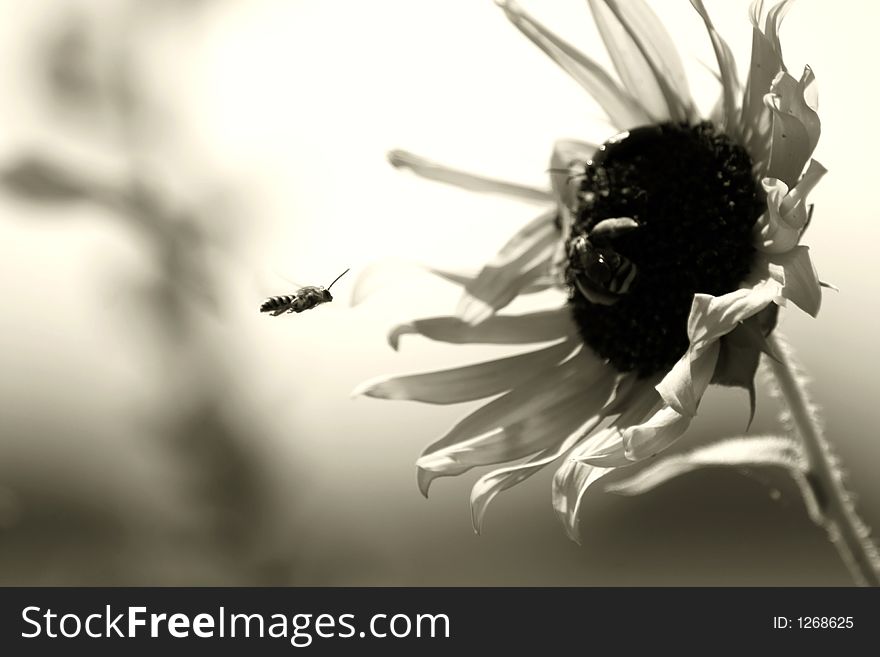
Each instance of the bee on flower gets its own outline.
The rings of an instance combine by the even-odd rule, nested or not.
[[[762,354],[780,357],[775,334],[778,308],[790,303],[814,317],[820,309],[821,284],[802,237],[813,213],[808,196],[827,170],[811,157],[821,134],[813,70],[789,71],[784,64],[778,31],[791,0],[767,6],[757,0],[749,8],[753,32],[751,59],[742,82],[731,50],[713,24],[701,0],[691,0],[715,52],[722,89],[716,108],[706,117],[697,111],[677,49],[659,19],[642,0],[589,0],[589,5],[617,75],[556,35],[511,0],[497,2],[512,24],[589,93],[604,111],[615,132],[601,145],[566,139],[555,144],[550,163],[550,192],[458,172],[403,151],[391,152],[391,163],[430,178],[475,190],[546,199],[548,209],[517,232],[475,277],[447,275],[465,290],[456,314],[415,320],[391,330],[392,346],[406,333],[451,343],[544,344],[529,352],[449,370],[379,378],[362,384],[355,392],[371,397],[448,404],[492,398],[425,449],[417,463],[419,485],[424,495],[437,477],[458,475],[478,466],[495,466],[473,486],[471,501],[474,527],[479,532],[487,506],[499,494],[553,463],[559,463],[552,485],[552,504],[569,535],[577,540],[579,505],[590,486],[614,470],[646,460],[672,445],[688,428],[710,383],[741,387],[749,391],[754,414],[755,374]],[[502,313],[516,297],[553,287],[566,291],[568,301],[560,307],[526,314]]]

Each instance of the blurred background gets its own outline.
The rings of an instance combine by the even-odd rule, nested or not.
[[[479,473],[436,482],[427,501],[416,490],[414,462],[423,447],[465,413],[464,409],[349,398],[351,388],[368,377],[480,360],[507,350],[485,347],[452,348],[411,337],[396,354],[385,343],[385,331],[397,321],[454,310],[458,289],[405,266],[364,304],[347,308],[354,277],[370,263],[388,257],[452,266],[477,267],[540,208],[432,184],[388,167],[383,154],[396,146],[487,175],[543,186],[553,140],[566,137],[602,141],[611,135],[595,104],[514,29],[490,0],[49,0],[29,3],[0,0],[0,274],[5,282],[0,319],[0,585],[848,585],[849,577],[822,533],[810,523],[794,488],[782,476],[707,470],[680,478],[641,498],[591,494],[583,509],[583,547],[568,541],[550,509],[550,470],[496,499],[479,538],[471,531],[467,492]],[[797,73],[809,62],[818,77],[823,135],[816,155],[831,171],[812,197],[817,209],[807,239],[822,277],[842,290],[827,294],[818,320],[787,312],[781,324],[814,379],[813,388],[867,524],[880,530],[876,308],[878,218],[873,179],[880,138],[875,126],[874,48],[880,6],[855,0],[799,0],[781,33],[787,64]],[[652,2],[680,46],[697,100],[707,109],[718,94],[712,50],[700,20],[686,0]],[[741,392],[712,389],[681,448],[745,429],[748,402]],[[608,63],[584,2],[522,3],[552,28]],[[333,289],[337,301],[305,314],[272,318],[258,313],[259,301],[306,284],[325,285],[348,266],[354,270]],[[744,68],[751,45],[746,0],[705,2]],[[752,433],[771,431],[777,421],[775,403],[762,394]]]

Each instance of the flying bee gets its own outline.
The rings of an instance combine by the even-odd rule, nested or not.
[[[328,287],[318,286],[307,286],[300,288],[295,294],[270,297],[263,302],[260,308],[261,313],[271,313],[274,317],[284,313],[299,313],[313,308],[319,305],[334,300],[329,289],[351,269],[346,269],[343,273],[336,277]]]
[[[594,226],[587,235],[578,235],[571,240],[568,251],[569,261],[575,284],[582,295],[590,302],[603,305],[612,305],[618,302],[622,296],[628,293],[637,275],[637,267],[632,261],[616,252],[612,246],[614,240],[624,234],[638,228],[639,224],[630,217],[605,219]]]

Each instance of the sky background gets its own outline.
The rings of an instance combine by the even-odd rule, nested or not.
[[[511,350],[472,346],[456,348],[405,337],[400,354],[387,347],[384,333],[398,321],[454,311],[458,290],[403,265],[368,302],[347,307],[356,273],[383,257],[472,268],[485,262],[515,229],[542,210],[537,206],[433,184],[387,166],[385,151],[402,147],[446,164],[543,187],[552,143],[561,137],[603,141],[613,134],[594,102],[515,30],[490,0],[329,0],[52,1],[29,3],[1,0],[0,7],[0,171],[27,171],[33,194],[0,193],[0,276],[6,281],[0,317],[0,583],[437,585],[843,585],[850,582],[833,549],[807,518],[794,487],[780,477],[709,470],[682,477],[643,497],[622,498],[597,492],[584,505],[581,547],[567,540],[550,506],[549,470],[495,500],[479,538],[472,533],[467,494],[479,472],[436,482],[427,501],[416,490],[414,462],[423,447],[464,415],[467,409],[350,398],[351,389],[369,377],[481,360]],[[810,197],[817,207],[806,239],[821,277],[841,288],[825,295],[819,319],[787,311],[780,323],[814,381],[812,387],[867,524],[880,528],[876,287],[880,228],[875,200],[876,118],[875,45],[880,6],[858,1],[798,0],[784,23],[782,41],[787,66],[796,74],[808,63],[818,79],[822,136],[815,156],[831,171]],[[708,110],[718,94],[712,50],[700,19],[685,0],[651,2],[679,46],[699,105]],[[681,448],[745,430],[748,402],[740,391],[711,389]],[[524,3],[540,20],[602,62],[608,62],[585,3],[575,0]],[[263,297],[291,292],[298,284],[326,284],[348,266],[353,271],[333,289],[337,301],[302,315],[271,318],[256,312]],[[704,2],[745,70],[751,41],[746,1]],[[49,161],[75,191],[60,192],[22,163]],[[761,394],[753,434],[772,431],[777,413],[772,400]],[[119,199],[134,181],[147,192]]]

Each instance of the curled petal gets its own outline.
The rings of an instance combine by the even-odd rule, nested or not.
[[[707,343],[703,342],[692,345],[657,386],[657,390],[666,403],[680,415],[691,417],[695,415],[701,399],[714,374],[720,347],[718,340]]]
[[[688,321],[688,333],[692,347],[709,343],[732,331],[739,323],[761,311],[773,302],[782,303],[783,295],[782,291],[783,285],[779,280],[771,277],[752,286],[739,289],[719,297],[703,294],[695,294]]]
[[[817,316],[821,303],[821,285],[809,254],[809,248],[805,246],[798,246],[788,252],[774,257],[771,261],[784,270],[784,280],[783,295],[813,317]]]
[[[667,406],[661,409],[645,422],[639,425],[626,429],[623,433],[623,440],[626,458],[632,461],[638,461],[653,456],[668,447],[684,433],[690,424],[693,417],[679,414],[672,408]]]
[[[783,253],[794,247],[799,240],[803,226],[797,220],[797,216],[792,216],[793,222],[789,223],[783,214],[781,208],[783,200],[788,193],[788,185],[783,181],[772,178],[765,178],[760,182],[767,196],[767,211],[756,221],[754,229],[756,246],[761,250],[770,253]]]
[[[409,152],[402,150],[391,150],[387,156],[389,161],[395,168],[407,168],[422,177],[432,180],[448,184],[475,192],[486,193],[494,193],[539,202],[545,202],[552,199],[552,195],[548,191],[520,184],[503,181],[466,172],[441,165]]]
[[[807,226],[810,214],[807,198],[811,191],[827,171],[818,161],[812,160],[807,170],[794,188],[790,190],[787,184],[780,180],[769,178],[762,179],[762,185],[767,195],[767,211],[755,222],[754,235],[755,246],[761,251],[772,254],[786,253],[796,245]]]
[[[600,65],[557,36],[521,9],[517,3],[512,0],[495,0],[510,21],[528,38],[586,90],[603,109],[614,126],[620,130],[646,124],[651,122],[651,118],[638,101],[620,87]]]
[[[439,404],[451,404],[480,399],[505,392],[527,381],[543,370],[557,364],[576,348],[570,339],[560,343],[544,349],[458,368],[410,375],[383,377],[363,383],[352,392],[353,396],[362,395],[381,399],[408,400]]]
[[[807,198],[809,194],[827,172],[824,166],[816,160],[811,160],[809,167],[793,189],[782,201],[781,211],[789,222],[795,221],[791,217],[797,212],[803,212],[803,220],[798,213],[797,220],[806,227],[809,215],[807,207]]]

